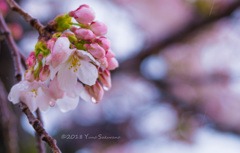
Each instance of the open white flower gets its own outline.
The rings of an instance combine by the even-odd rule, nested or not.
[[[49,90],[51,94],[56,100],[57,101],[51,101],[50,105],[51,105],[52,108],[55,104],[57,104],[59,109],[63,112],[66,112],[75,109],[77,106],[79,101],[79,97],[82,93],[84,90],[84,88],[82,84],[78,82],[77,83],[74,88],[66,92],[63,92],[59,87],[59,82],[58,82],[56,77],[51,81],[50,85]]]
[[[53,66],[50,67],[51,72],[50,75],[52,81],[57,74],[57,79],[59,83],[59,86],[62,90],[67,91],[71,90],[76,84],[78,79],[83,83],[91,86],[91,85],[95,84],[96,81],[98,76],[98,71],[96,66],[100,65],[99,64],[90,53],[87,52],[82,50],[72,49],[71,50],[67,49],[65,51],[69,53],[63,54],[67,56],[66,57],[62,59],[61,64],[55,67]],[[56,42],[54,47],[59,48],[55,45],[59,45],[64,46],[65,49],[67,45],[69,48],[69,44],[70,44],[68,39],[65,39],[65,41],[61,41],[61,44]],[[52,60],[56,60],[53,57]],[[63,51],[62,49],[61,52]]]
[[[48,88],[42,83],[34,81],[35,82],[29,82],[24,80],[16,84],[12,87],[8,97],[9,101],[13,102],[15,104],[20,102],[20,101],[25,103],[29,108],[31,111],[35,111],[38,107],[41,110],[45,111],[46,110],[49,108],[49,103],[51,100],[52,99],[48,91]]]
[[[67,37],[61,37],[59,38],[58,38],[56,42],[50,41],[51,43],[48,44],[49,49],[51,50],[51,54],[47,56],[46,60],[48,64],[55,68],[56,67],[63,62],[67,60],[68,57],[72,52],[74,50],[69,48],[70,44],[70,43]]]

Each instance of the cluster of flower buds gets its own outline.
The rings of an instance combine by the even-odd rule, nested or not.
[[[105,90],[111,89],[111,79],[110,70],[113,70],[118,67],[118,63],[113,52],[110,50],[110,42],[104,35],[108,32],[105,24],[98,21],[94,21],[95,15],[92,9],[87,5],[81,5],[77,10],[58,16],[55,20],[57,32],[53,34],[52,38],[47,41],[43,40],[39,40],[35,47],[35,51],[30,54],[26,61],[28,68],[25,73],[24,80],[13,86],[9,95],[9,100],[16,104],[21,101],[26,103],[33,112],[37,108],[45,110],[56,105],[57,104],[61,111],[68,111],[74,109],[77,105],[80,97],[85,100],[95,103],[99,102],[102,98]],[[77,23],[71,22],[74,17]],[[64,32],[69,29],[72,32]]]

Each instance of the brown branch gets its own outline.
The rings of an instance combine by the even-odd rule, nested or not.
[[[26,61],[26,57],[22,54],[20,53],[21,58],[21,62],[24,68],[27,69]]]
[[[48,134],[43,127],[41,123],[32,113],[27,106],[27,105],[22,102],[21,101],[19,105],[21,109],[24,113],[25,113],[30,123],[38,134],[42,139],[44,141],[49,145],[54,153],[62,153],[56,144],[56,143],[55,139],[54,139],[48,135]],[[18,82],[21,81],[21,59],[18,48],[17,47],[11,35],[10,34],[9,30],[2,16],[2,14],[0,14],[0,20],[1,32],[5,35],[6,39],[7,42],[9,46],[13,56],[14,66],[15,64],[15,69],[17,73],[16,77]],[[9,1],[13,6],[15,5],[14,1]]]
[[[13,58],[15,70],[15,76],[19,82],[20,80],[21,82],[21,62],[20,57],[19,50],[14,41],[12,35],[11,37],[11,33],[6,24],[2,15],[1,10],[0,12],[0,23],[1,31],[2,35],[5,35],[6,41],[8,45],[10,48]]]
[[[15,11],[22,16],[25,20],[27,22],[35,29],[38,31],[40,36],[46,36],[50,37],[51,35],[51,33],[47,31],[43,25],[36,19],[32,17],[27,13],[13,0],[6,0],[6,1],[9,5],[12,10]]]
[[[37,141],[36,146],[38,150],[38,153],[45,153],[46,152],[43,141],[42,142],[42,137],[43,136],[39,135],[40,134],[36,132],[35,134],[36,138],[36,143]],[[36,110],[37,118],[42,124],[43,126],[43,122],[40,110],[38,109]]]
[[[11,153],[17,153],[18,151],[18,136],[17,131],[16,120],[15,115],[9,105],[9,103],[7,99],[7,93],[1,80],[0,81],[0,125],[2,125],[2,133],[4,137],[5,141],[4,141],[6,148],[6,152]]]
[[[132,70],[139,71],[141,62],[147,57],[161,52],[165,48],[170,45],[185,39],[187,38],[196,31],[207,25],[209,25],[219,20],[232,14],[240,5],[240,1],[238,0],[237,0],[231,4],[224,12],[215,16],[210,17],[206,19],[200,19],[197,17],[196,16],[194,21],[193,21],[187,26],[177,32],[170,35],[166,38],[162,40],[162,39],[158,42],[154,44],[150,45],[150,47],[146,48],[145,48],[138,54],[137,55],[123,61],[120,64],[119,70],[130,71]]]
[[[170,104],[179,109],[179,111],[183,112],[190,113],[189,115],[197,117],[200,114],[206,116],[205,120],[201,122],[204,122],[204,124],[210,124],[211,126],[211,128],[213,128],[216,130],[223,132],[228,132],[233,133],[237,135],[240,135],[240,129],[235,128],[233,127],[229,127],[219,123],[217,123],[209,117],[207,116],[205,111],[197,104],[193,103],[192,104],[183,100],[177,96],[172,93],[170,89],[171,85],[166,81],[152,81],[161,91],[162,98],[165,99],[160,101],[162,102],[166,102]]]
[[[56,140],[54,139],[50,136],[48,134],[43,127],[41,123],[32,113],[27,106],[27,105],[22,102],[20,102],[20,109],[24,112],[27,117],[29,122],[35,130],[39,135],[40,136],[42,137],[42,140],[46,142],[51,148],[53,152],[54,153],[61,153],[61,152],[57,145],[56,144]]]

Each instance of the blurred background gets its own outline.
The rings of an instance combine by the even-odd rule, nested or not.
[[[82,4],[87,4],[95,10],[97,20],[102,21],[109,27],[107,37],[111,40],[112,48],[121,66],[112,73],[112,89],[106,92],[102,101],[98,104],[87,103],[81,100],[75,110],[65,113],[60,112],[57,108],[52,108],[48,111],[42,113],[45,128],[50,135],[56,139],[58,145],[63,153],[207,153],[239,153],[240,149],[240,9],[240,0],[67,0],[19,0],[18,2],[21,7],[35,18],[45,24],[54,19],[57,14],[64,14],[75,9]],[[11,87],[15,83],[14,70],[9,48],[1,35],[0,52],[0,77],[1,81],[0,106],[0,152],[36,153],[34,132],[26,117],[17,106],[7,102],[6,97]],[[39,34],[34,30],[17,14],[9,9],[3,0],[0,0],[0,8],[22,52],[26,57],[33,50]],[[98,139],[99,135],[104,136],[106,139]],[[48,146],[46,151],[51,152]]]

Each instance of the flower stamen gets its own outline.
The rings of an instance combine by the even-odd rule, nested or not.
[[[78,68],[77,67],[81,66],[80,60],[79,60],[78,56],[74,55],[73,56],[71,62],[71,66],[69,68],[70,71],[73,67],[74,68],[73,72],[77,72]]]

